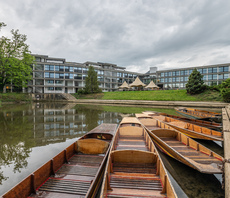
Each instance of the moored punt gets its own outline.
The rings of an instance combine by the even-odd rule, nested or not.
[[[102,180],[107,158],[113,141],[117,126],[117,124],[102,124],[95,128],[68,147],[48,162],[46,163],[25,179],[9,191],[3,195],[3,198],[26,197],[50,197],[69,197],[95,197],[100,183]]]
[[[136,114],[139,120],[142,124],[148,130],[149,134],[154,142],[160,150],[172,157],[185,164],[203,173],[213,174],[218,173],[222,173],[221,169],[222,165],[223,158],[219,155],[207,148],[190,138],[176,130],[164,123],[159,120],[154,119],[151,117],[141,114]]]
[[[221,121],[221,113],[213,112],[202,110],[195,109],[191,108],[179,107],[180,108],[175,108],[176,111],[180,114],[190,118],[201,119],[207,120],[211,120],[219,122]]]
[[[157,198],[164,197],[172,198],[177,197],[169,179],[169,178],[161,159],[151,139],[145,129],[144,129],[136,118],[127,117],[123,119],[118,128],[112,148],[108,159],[104,177],[100,197],[115,198],[125,198],[136,197],[140,198],[149,197],[153,197]]]
[[[174,118],[178,120],[184,121],[189,123],[197,125],[211,129],[218,131],[221,131],[222,129],[222,125],[219,123],[214,122],[212,121],[208,121],[197,119],[190,118],[184,117],[173,115],[168,114],[164,113],[145,112],[142,113],[152,116],[151,115],[153,116],[157,114],[158,115],[162,115],[168,117]]]
[[[177,119],[164,116],[160,115],[155,115],[157,116],[153,116],[153,118],[157,119],[165,123],[183,133],[190,137],[197,139],[211,140],[216,141],[223,141],[223,136],[222,132],[217,131],[193,124],[182,121]]]

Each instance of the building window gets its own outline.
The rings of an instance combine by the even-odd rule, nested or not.
[[[176,72],[174,70],[172,73],[172,76],[175,76]]]
[[[180,72],[181,77],[182,76],[185,75],[185,71],[183,70],[181,71]]]
[[[169,78],[169,82],[172,82],[172,78]]]
[[[184,75],[188,75],[188,70],[185,70],[184,73]]]
[[[168,76],[172,76],[172,72],[168,72]]]
[[[71,65],[69,68],[70,73],[71,72],[73,72],[73,67]]]
[[[202,79],[205,80],[207,80],[207,75],[204,75]]]
[[[47,83],[50,84],[54,84],[54,80],[48,80]]]
[[[168,76],[168,72],[165,72],[164,76],[165,75],[166,78]]]
[[[162,84],[164,82],[164,78],[161,78],[160,81]]]
[[[63,82],[64,81],[56,80],[55,79],[55,83],[58,84],[62,84]]]
[[[176,77],[176,82],[180,82],[180,77]]]
[[[189,76],[193,71],[193,69],[190,69],[189,72]]]
[[[53,91],[54,89],[54,87],[48,87],[48,90]]]
[[[165,78],[165,82],[168,82],[168,78]]]
[[[62,91],[62,88],[60,87],[55,87],[55,90],[60,91]]]
[[[183,79],[187,82],[188,81],[188,77],[186,77]]]
[[[184,77],[180,77],[180,81],[183,82],[184,81]]]
[[[229,78],[229,74],[224,74],[224,79],[225,79]]]
[[[176,78],[174,76],[172,79],[172,82],[176,82]]]
[[[160,76],[163,77],[164,77],[164,73],[161,73]]]
[[[55,78],[59,78],[60,77],[59,73],[55,73]]]
[[[223,67],[219,67],[219,72],[228,72],[229,70],[229,66],[225,66]]]
[[[208,75],[208,80],[212,80],[212,75]]]
[[[176,76],[179,76],[180,75],[180,71],[176,71]]]
[[[213,74],[213,80],[217,80],[217,74]]]
[[[59,66],[55,66],[55,71],[59,71]]]

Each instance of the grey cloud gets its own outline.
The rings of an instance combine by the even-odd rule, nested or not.
[[[1,20],[5,22],[13,28],[19,28],[21,33],[27,34],[29,44],[33,53],[37,53],[46,54],[53,57],[62,57],[70,61],[83,62],[88,61],[94,61],[109,62],[124,66],[131,70],[141,72],[148,71],[149,66],[157,66],[162,69],[200,65],[206,64],[223,63],[229,62],[230,56],[230,40],[229,36],[230,28],[230,14],[228,10],[230,2],[222,0],[218,1],[199,0],[201,1],[186,0],[182,2],[174,0],[164,0],[160,1],[144,0],[129,1],[125,0],[111,1],[99,0],[91,1],[87,0],[83,1],[78,1],[70,0],[66,2],[58,0],[54,2],[42,0],[38,1],[32,0],[25,0],[19,1],[13,0],[9,0],[0,3],[0,14]],[[6,14],[10,13],[10,19]]]

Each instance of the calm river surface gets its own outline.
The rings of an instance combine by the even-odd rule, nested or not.
[[[11,105],[3,105],[0,108],[0,195],[5,193],[23,179],[75,141],[80,137],[95,127],[102,123],[119,123],[124,116],[135,116],[135,113],[140,113],[143,111],[154,111],[163,112],[176,115],[175,109],[140,107],[110,106],[83,105],[52,103],[33,103],[35,104]],[[192,197],[196,198],[203,197],[225,197],[219,181],[222,175],[210,175],[202,174],[192,169],[169,157],[162,154],[165,165],[174,179],[179,184],[176,188],[181,197],[187,197],[180,192],[184,191],[188,197]],[[212,142],[203,141],[202,143],[214,150],[223,156],[223,148]]]

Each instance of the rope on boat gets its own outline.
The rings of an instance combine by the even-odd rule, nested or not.
[[[224,159],[222,162],[222,169],[221,167],[222,173],[222,189],[225,189],[225,163],[230,163],[230,159]]]

